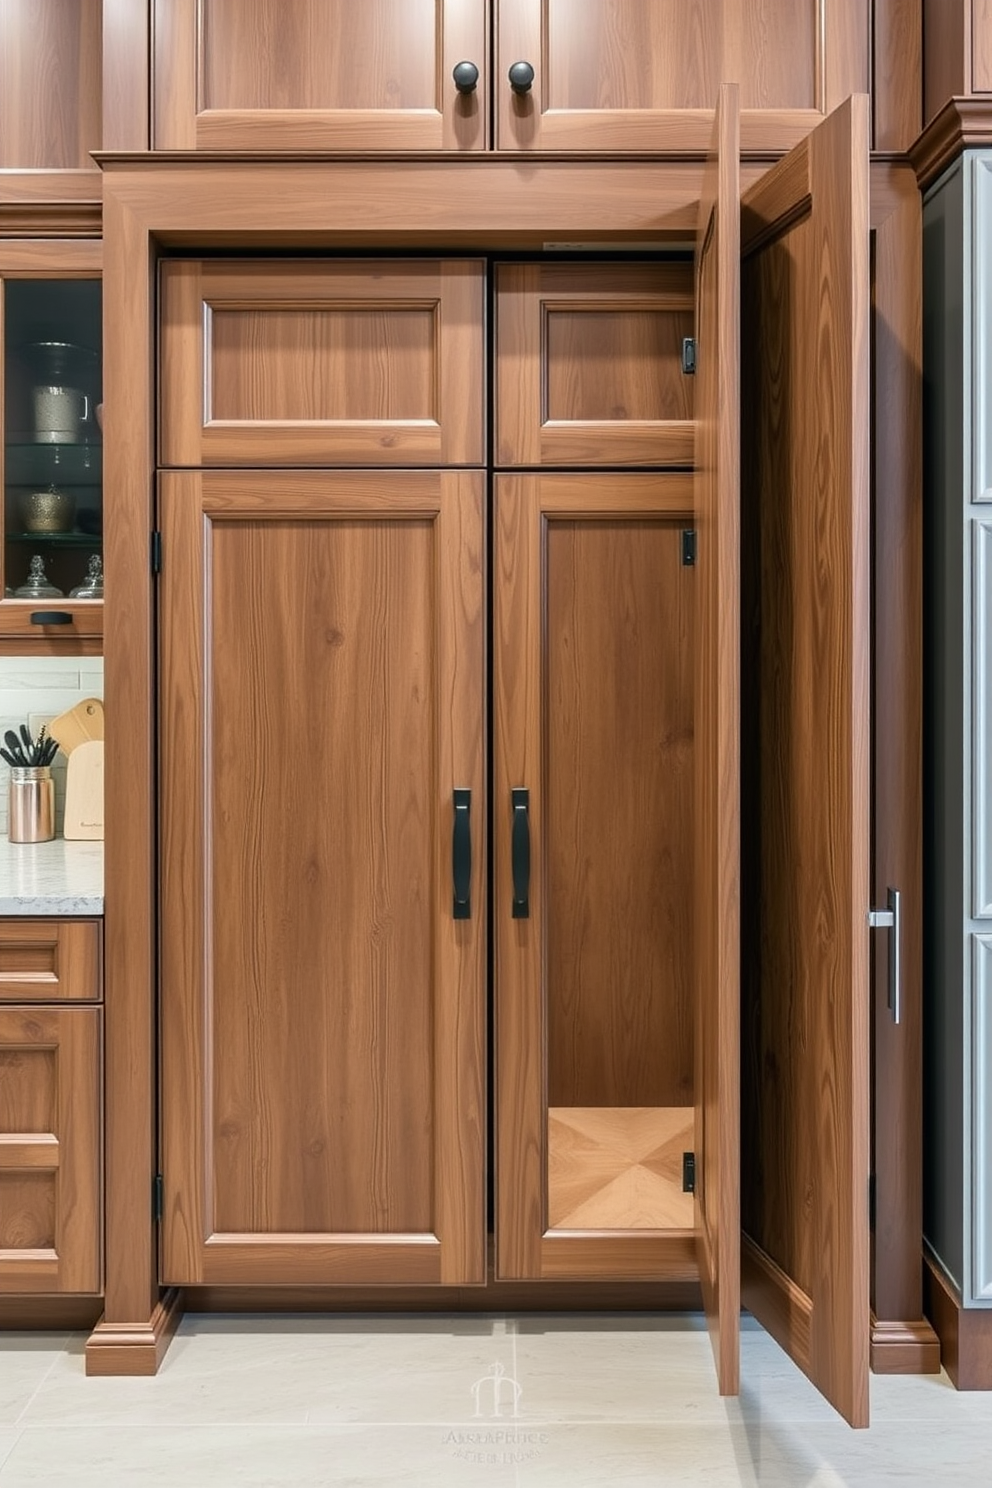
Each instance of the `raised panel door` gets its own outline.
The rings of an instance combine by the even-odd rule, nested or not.
[[[0,1007],[0,1293],[98,1293],[102,1284],[101,1245],[101,1012],[96,1008]]]
[[[844,97],[869,85],[869,6],[862,0],[654,0],[497,0],[495,78],[498,147],[502,149],[645,150],[707,149],[719,83],[738,80],[741,91],[741,142],[744,149],[787,149]],[[509,80],[512,65],[529,62],[535,76],[528,92],[516,91]]]
[[[157,149],[384,150],[479,150],[487,145],[487,0],[379,0],[372,6],[341,0],[155,0],[153,15],[154,96],[153,147]],[[473,91],[460,92],[452,76],[457,63],[469,61],[479,70]]]
[[[483,1281],[485,1265],[485,911],[483,487],[479,472],[165,473],[160,478],[163,561],[161,583],[161,801],[164,1280],[175,1283],[470,1283]],[[468,791],[469,857],[456,830],[456,791]]]
[[[460,261],[281,261],[172,260],[162,270],[160,459],[163,465],[478,465],[484,461],[484,277],[481,263]]]

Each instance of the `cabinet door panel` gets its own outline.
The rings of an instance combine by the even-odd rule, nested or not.
[[[154,148],[318,150],[339,149],[481,149],[487,144],[487,17],[485,0],[377,0],[376,5],[357,5],[341,0],[156,0],[154,11],[155,93]],[[479,83],[472,93],[459,94],[452,79],[452,68],[464,59],[479,67]]]
[[[808,132],[826,111],[869,82],[869,22],[864,0],[806,0],[654,0],[498,0],[495,80],[500,149],[650,150],[707,148],[718,85],[725,78],[741,79],[742,144],[745,149],[786,148]],[[531,92],[514,93],[507,78],[511,64],[527,59],[536,71]]]
[[[868,1422],[869,945],[869,576],[868,99],[853,98],[746,195],[742,207],[742,429],[743,637],[742,840],[743,1014],[742,1187],[744,1300],[852,1425]]]
[[[497,463],[504,466],[555,465],[692,465],[694,443],[692,378],[681,371],[682,338],[692,334],[692,269],[688,262],[650,265],[500,265],[497,274]]]
[[[681,565],[681,517],[692,509],[689,476],[527,475],[496,478],[495,859],[497,1074],[497,1264],[500,1277],[674,1277],[694,1274],[692,1198],[682,1192],[682,1154],[693,1147],[691,816],[693,764],[691,570]],[[530,874],[526,917],[521,912],[520,820],[512,822],[514,790],[527,790]]]
[[[102,997],[100,925],[94,921],[56,921],[38,918],[0,920],[0,1001],[34,1002],[97,1001]]]
[[[278,262],[174,261],[164,265],[162,285],[162,383],[161,458],[166,465],[285,464],[450,465],[481,463],[483,456],[483,273],[478,263],[306,263],[283,260]]]
[[[101,1126],[100,1013],[98,1009],[0,1008],[0,1292],[47,1293],[92,1293],[101,1290]]]
[[[483,799],[482,476],[403,473],[162,476],[162,677],[164,1254],[167,1279],[219,1283],[359,1282],[481,1282],[485,1260]],[[470,919],[452,919],[452,791],[470,788],[474,864]]]
[[[740,1233],[739,1161],[740,835],[740,569],[740,402],[739,398],[740,218],[738,99],[736,86],[720,87],[713,144],[702,191],[696,260],[697,444],[694,496],[697,537],[695,584],[697,654],[694,684],[694,735],[696,758],[694,781],[694,939],[696,1230],[700,1276],[722,1394],[736,1394],[739,1387]]]

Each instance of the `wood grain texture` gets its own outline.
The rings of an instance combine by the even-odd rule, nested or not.
[[[166,1183],[165,1272],[168,1281],[431,1281],[480,1279],[484,1265],[483,1071],[484,1067],[482,681],[482,488],[480,475],[247,474],[163,476],[163,716],[163,918],[170,931],[163,957],[163,1128]],[[474,790],[475,919],[451,920],[451,791],[456,784]],[[205,762],[190,781],[189,760]]]
[[[781,235],[765,237],[743,265],[742,526],[744,542],[743,728],[742,927],[746,927],[743,996],[742,1204],[744,1232],[812,1303],[809,1376],[852,1424],[866,1424],[868,1360],[869,985],[868,978],[870,535],[869,531],[868,140],[867,98],[855,97],[809,138],[811,211],[798,218],[783,210]]]
[[[970,14],[972,0],[923,0],[923,63],[924,97],[923,121],[926,126],[935,118],[950,98],[970,93],[971,62],[970,53],[971,47]]]
[[[102,1122],[101,1017],[99,1009],[0,1007],[0,1291],[19,1293],[90,1293],[100,1291],[102,1281],[101,1230],[101,1126]]]
[[[931,1324],[923,1317],[915,1321],[880,1321],[873,1314],[871,1324],[870,1365],[873,1373],[902,1375],[939,1374],[941,1367],[941,1343]]]
[[[548,707],[557,684],[544,637],[548,602],[547,529],[559,520],[592,524],[591,530],[624,530],[625,520],[643,526],[664,526],[664,519],[689,515],[692,501],[691,478],[680,475],[557,475],[497,476],[495,496],[494,609],[494,891],[496,975],[497,1273],[501,1278],[649,1275],[667,1249],[635,1248],[629,1235],[578,1238],[546,1235],[548,1000],[546,937],[558,911],[553,895],[550,787],[552,776]],[[510,791],[518,785],[530,789],[531,875],[529,920],[511,918]],[[689,1264],[684,1247],[676,1264]],[[614,792],[622,785],[610,772]]]
[[[488,141],[487,5],[476,0],[391,0],[373,7],[356,7],[342,0],[294,0],[290,5],[267,0],[156,0],[154,11],[155,101],[154,138],[156,148],[423,149],[482,149]],[[481,77],[473,95],[459,95],[451,78],[454,65],[464,59],[475,61]]]
[[[101,0],[6,0],[0,22],[0,169],[94,170],[89,152],[101,146]]]
[[[923,1136],[920,1092],[922,1081],[922,924],[923,920],[922,817],[923,486],[922,465],[922,243],[921,200],[911,168],[873,165],[871,177],[873,307],[872,462],[874,485],[874,628],[872,778],[873,822],[872,892],[874,905],[885,905],[889,885],[902,894],[902,1022],[896,1027],[888,1003],[888,935],[874,933],[872,980],[873,1170],[875,1177],[875,1223],[873,1235],[872,1307],[879,1324],[923,1324],[921,1277]]]
[[[977,94],[992,92],[992,0],[971,0],[971,91]]]
[[[103,996],[101,966],[101,923],[96,921],[32,919],[0,919],[0,1002],[42,1002],[99,1001]]]
[[[930,1256],[925,1255],[923,1262],[924,1308],[940,1340],[941,1364],[958,1390],[992,1390],[992,1310],[985,1308],[965,1308],[958,1292],[942,1270]]]
[[[150,146],[149,132],[150,110],[150,67],[138,66],[138,59],[151,58],[150,8],[146,0],[101,0],[103,44],[102,105],[102,148],[109,150],[148,150]]]
[[[345,260],[315,264],[280,260],[252,262],[176,260],[163,270],[161,454],[164,464],[471,464],[483,458],[483,266],[461,261],[358,264]]]
[[[485,1285],[469,1287],[373,1288],[219,1288],[191,1287],[183,1289],[187,1312],[337,1312],[346,1313],[417,1312],[488,1313],[581,1312],[596,1313],[642,1311],[698,1311],[701,1299],[698,1284],[695,1280],[607,1282],[599,1281],[502,1281],[494,1277],[490,1265]]]
[[[548,1107],[548,1228],[574,1230],[691,1229],[693,1224],[693,1197],[683,1191],[683,1153],[694,1151],[692,1108],[600,1107]]]
[[[732,1394],[739,1390],[740,904],[740,215],[738,95],[730,84],[720,88],[711,157],[703,182],[696,251],[697,439],[694,490],[697,563],[692,572],[695,652],[693,675],[694,774],[692,796],[692,1003],[695,1053],[693,1086],[697,1163],[695,1222],[701,1282],[721,1393]]]
[[[543,693],[547,905],[545,963],[547,1098],[552,1107],[687,1106],[692,1101],[692,884],[685,867],[692,857],[693,704],[692,690],[694,655],[689,571],[681,563],[681,529],[673,523],[553,519],[542,528],[544,632],[540,655],[530,654],[526,664],[540,667]]]
[[[682,338],[691,333],[692,280],[689,264],[670,263],[654,265],[500,265],[497,271],[496,449],[498,465],[690,464],[692,459],[692,380],[681,372]]]
[[[584,0],[503,0],[497,12],[495,77],[498,145],[500,149],[648,150],[707,149],[717,88],[723,78],[740,78],[743,148],[787,149],[812,128],[818,116],[869,83],[868,11],[862,0],[797,5],[787,0],[670,0],[650,5]],[[522,58],[530,59],[537,74],[530,94],[515,95],[505,81],[509,64]]]
[[[874,0],[872,11],[872,148],[877,151],[905,151],[918,136],[923,124],[923,57],[924,43],[923,22],[924,0]]]

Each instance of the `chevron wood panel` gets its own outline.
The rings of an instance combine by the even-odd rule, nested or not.
[[[615,1107],[557,1107],[548,1109],[548,1222],[551,1229],[691,1229],[693,1225],[693,1197],[682,1191],[682,1153],[694,1150],[694,1113],[692,1108]]]

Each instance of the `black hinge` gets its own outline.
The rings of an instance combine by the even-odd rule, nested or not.
[[[694,375],[696,371],[696,362],[697,344],[694,337],[685,337],[682,342],[682,355],[681,360],[682,372],[687,375]]]
[[[696,1171],[696,1161],[694,1152],[684,1152],[682,1162],[683,1179],[682,1184],[683,1192],[690,1193],[695,1193]]]
[[[161,572],[162,560],[162,541],[160,531],[154,530],[151,534],[151,545],[150,549],[151,559],[151,569],[153,574],[157,574]]]
[[[873,1172],[869,1177],[868,1184],[868,1200],[869,1230],[874,1232],[876,1220],[876,1211],[877,1193],[876,1176]]]
[[[685,529],[682,533],[682,566],[695,566],[697,558],[697,534],[695,529]]]
[[[153,1222],[158,1223],[162,1221],[164,1202],[164,1183],[163,1176],[160,1172],[154,1176],[152,1187],[152,1212]]]

